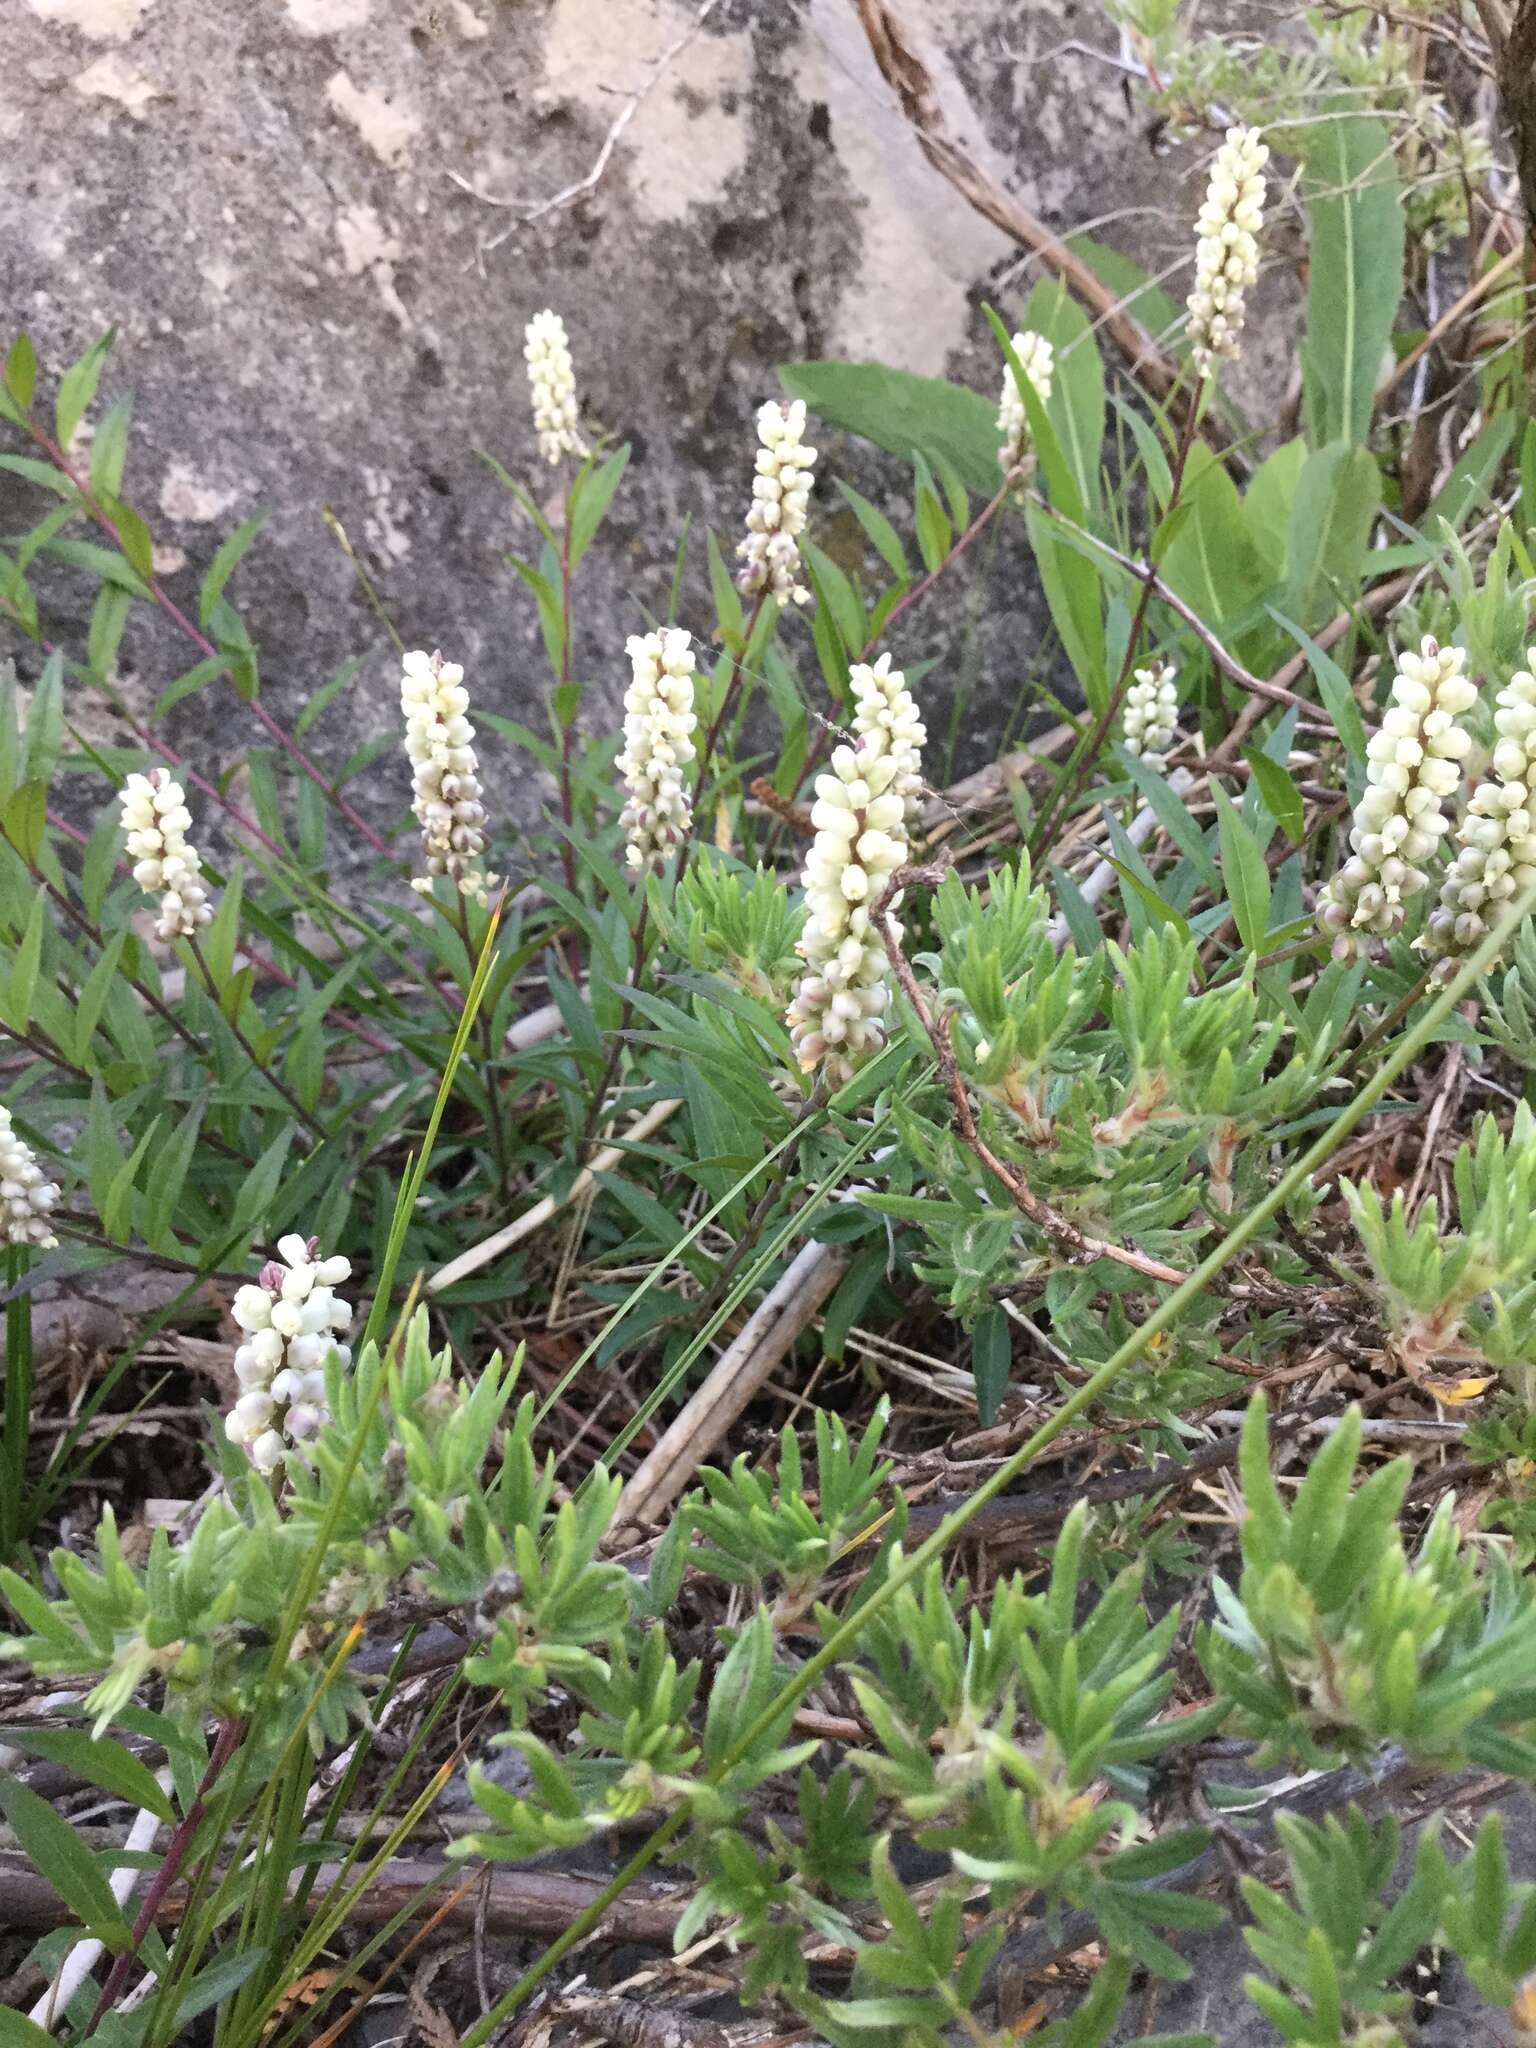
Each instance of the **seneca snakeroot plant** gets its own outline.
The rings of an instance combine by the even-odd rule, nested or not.
[[[890,652],[881,654],[874,664],[855,663],[849,670],[849,681],[855,705],[853,730],[860,738],[877,732],[883,735],[895,767],[894,792],[902,797],[909,825],[918,809],[922,789],[921,752],[928,734],[901,670],[892,668]]]
[[[1160,770],[1167,766],[1168,752],[1176,738],[1178,703],[1175,669],[1159,661],[1148,669],[1137,669],[1126,697],[1123,724],[1124,745],[1127,752],[1143,760],[1147,766]]]
[[[1005,367],[997,425],[1000,441],[998,461],[1005,476],[1024,481],[1034,466],[1026,405],[1010,365]],[[1031,330],[1014,334],[1012,345],[1020,366],[1043,406],[1050,401],[1054,371],[1054,352],[1051,342]]]
[[[413,812],[419,822],[429,876],[448,875],[463,895],[483,904],[498,879],[476,865],[486,850],[485,817],[472,727],[466,715],[470,697],[462,685],[463,667],[445,661],[441,654],[417,650],[403,656],[401,703],[405,721],[405,747],[413,769]],[[411,885],[420,893],[431,894],[431,880],[417,877]]]
[[[737,581],[748,595],[770,594],[779,605],[807,603],[810,592],[798,581],[801,563],[798,539],[805,530],[817,451],[803,442],[807,410],[801,400],[785,405],[770,400],[757,413],[757,430],[761,445],[756,457],[752,504],[747,515],[747,534],[736,552],[745,565]]]
[[[693,709],[695,660],[688,631],[674,627],[630,637],[625,645],[634,673],[625,697],[624,746],[616,764],[628,794],[621,821],[628,840],[626,859],[634,869],[661,864],[686,838],[693,808],[683,773],[696,754],[691,736],[698,722]]]
[[[817,776],[811,821],[816,833],[803,872],[808,917],[797,949],[806,966],[786,1015],[796,1055],[804,1073],[822,1069],[835,1087],[850,1078],[858,1062],[884,1044],[883,1020],[889,1001],[887,953],[872,914],[895,873],[906,861],[905,802],[896,787],[900,766],[883,733],[872,730],[856,748],[841,745],[832,752],[830,771]]]
[[[1461,763],[1471,746],[1470,735],[1454,721],[1474,703],[1477,689],[1464,673],[1466,653],[1425,636],[1418,654],[1401,652],[1381,730],[1372,736],[1367,746],[1367,788],[1355,812],[1350,838],[1351,857],[1320,893],[1317,923],[1333,940],[1333,957],[1344,961],[1355,957],[1358,933],[1387,938],[1402,927],[1406,903],[1428,886],[1424,864],[1434,857],[1449,828],[1441,805],[1454,796],[1461,779]]]
[[[351,1275],[350,1261],[342,1255],[316,1261],[317,1242],[293,1233],[278,1241],[279,1258],[264,1265],[256,1283],[238,1289],[230,1313],[248,1338],[235,1352],[234,1367],[242,1391],[224,1424],[229,1441],[244,1447],[259,1472],[271,1473],[290,1444],[299,1446],[328,1420],[324,1366],[333,1349],[344,1368],[352,1362],[349,1348],[337,1341],[352,1323],[352,1307],[332,1291]]]
[[[185,835],[192,822],[182,787],[159,768],[145,774],[129,774],[120,794],[121,815],[135,882],[146,892],[160,897],[156,933],[162,941],[192,935],[211,922],[212,911],[202,879],[200,857]]]
[[[1458,850],[1444,877],[1439,901],[1418,944],[1435,965],[1436,979],[1447,980],[1455,973],[1458,960],[1475,949],[1512,901],[1536,882],[1536,797],[1531,789],[1536,770],[1536,679],[1528,669],[1516,672],[1496,697],[1495,726],[1497,738],[1486,779],[1476,787],[1456,834]],[[1526,658],[1536,665],[1536,648]]]
[[[10,1246],[48,1249],[57,1243],[48,1218],[60,1195],[59,1187],[46,1178],[31,1149],[15,1130],[10,1110],[0,1105],[0,1242]]]
[[[557,464],[568,455],[583,459],[588,451],[579,431],[579,418],[574,369],[566,330],[562,318],[548,308],[535,315],[526,326],[524,353],[532,395],[534,418],[541,455],[551,464]]]
[[[1244,296],[1256,279],[1266,182],[1262,172],[1270,153],[1256,129],[1232,127],[1216,156],[1197,223],[1195,282],[1188,299],[1188,331],[1194,365],[1202,376],[1210,376],[1219,360],[1236,358],[1244,319]]]

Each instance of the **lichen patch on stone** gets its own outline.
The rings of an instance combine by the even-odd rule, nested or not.
[[[93,41],[124,41],[134,33],[154,0],[27,0],[32,12],[41,19],[75,29]]]
[[[239,492],[234,490],[222,491],[199,479],[188,463],[177,461],[171,464],[159,494],[160,509],[169,520],[186,524],[205,524],[217,520],[235,504]]]
[[[386,96],[357,86],[344,68],[339,70],[327,81],[326,96],[333,109],[349,122],[379,159],[392,168],[400,168],[409,157],[422,124],[417,114]]]
[[[150,103],[163,96],[160,87],[141,70],[116,52],[107,52],[70,81],[76,91],[88,97],[99,97],[117,102],[136,120],[142,120]]]
[[[290,23],[301,34],[314,37],[337,33],[362,26],[370,16],[370,0],[283,0]]]

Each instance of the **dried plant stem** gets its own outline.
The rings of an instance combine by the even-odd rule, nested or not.
[[[730,1429],[838,1284],[847,1262],[842,1248],[812,1241],[801,1249],[703,1382],[673,1420],[625,1488],[619,1516],[627,1524],[657,1522]]]

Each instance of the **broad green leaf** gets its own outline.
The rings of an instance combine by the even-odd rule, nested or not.
[[[779,366],[779,379],[791,397],[803,400],[818,419],[862,437],[906,459],[916,454],[948,459],[969,488],[991,495],[1000,481],[997,461],[996,402],[958,385],[877,364],[816,361]]]
[[[1363,446],[1368,441],[1376,391],[1403,291],[1404,217],[1391,134],[1384,121],[1346,111],[1341,102],[1299,135],[1296,145],[1303,162],[1303,192],[1310,224],[1307,313],[1303,360],[1308,437],[1316,448],[1342,439]]]
[[[1299,435],[1278,448],[1259,465],[1243,495],[1243,508],[1250,538],[1271,582],[1278,585],[1285,576],[1289,550],[1292,508],[1301,472],[1308,455],[1306,443]]]
[[[1194,445],[1186,462],[1180,504],[1161,541],[1161,572],[1165,581],[1213,627],[1237,617],[1265,593],[1268,583],[1262,560],[1249,537],[1241,499],[1224,465],[1203,443]]]
[[[1287,556],[1288,571],[1285,604],[1290,616],[1307,629],[1317,628],[1353,600],[1373,520],[1380,505],[1380,477],[1375,460],[1368,450],[1339,441],[1309,455],[1297,479],[1292,503]]]

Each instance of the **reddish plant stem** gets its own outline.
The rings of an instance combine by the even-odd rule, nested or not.
[[[373,830],[335,786],[330,784],[302,747],[274,720],[257,698],[252,698],[249,707],[266,732],[294,761],[379,855],[389,858],[390,850],[386,842]],[[31,418],[26,425],[33,440],[76,489],[90,517],[106,533],[127,559],[117,524],[93,496],[89,488],[72,467],[63,449]],[[207,658],[220,659],[220,651],[168,595],[152,573],[143,580],[156,606]],[[232,672],[226,664],[221,673],[232,680]]]
[[[593,1097],[575,1153],[578,1167],[584,1164],[602,1114],[603,1103],[616,1073],[622,1054],[624,1038],[633,1014],[632,992],[626,992],[605,1065]],[[640,910],[633,934],[630,991],[639,986],[645,968],[649,904],[648,895],[642,894]],[[640,887],[645,890],[645,878],[642,871]]]
[[[207,1797],[244,1734],[244,1723],[238,1719],[222,1720],[209,1762],[190,1807],[172,1834],[160,1866],[147,1887],[132,1930],[130,1945],[114,1961],[93,2014],[80,2039],[89,2039],[120,1996],[135,1961],[139,1947],[155,1922],[160,1907],[175,1881],[205,1814]]]
[[[739,651],[733,655],[731,668],[719,710],[707,731],[700,753],[696,787],[701,803],[704,795],[706,779],[720,735],[733,708],[744,670],[743,663],[767,598],[765,589],[758,592],[744,628]],[[673,889],[680,888],[688,868],[694,842],[691,836],[682,846]]]
[[[570,508],[567,501],[561,536],[560,561],[562,626],[559,680],[562,686],[569,684],[572,678],[571,592],[572,586]],[[574,719],[561,719],[560,798],[562,819],[568,835],[574,830],[574,804],[571,772],[575,733]],[[574,849],[571,838],[567,836],[562,843],[562,862],[567,889],[574,895],[578,889]],[[574,935],[571,940],[572,954],[570,965],[573,979],[577,971]]]
[[[1158,565],[1149,543],[1141,575],[1142,586],[1119,675],[1104,710],[1088,736],[1075,749],[1030,843],[1030,859],[1036,866],[1051,846],[1057,827],[1064,822],[1093,769],[1126,695],[1155,585]],[[1188,458],[1195,436],[1200,394],[1198,385],[1185,414],[1171,476],[1169,500],[1161,521],[1166,522],[1178,504]]]
[[[282,848],[263,831],[261,827],[226,796],[189,766],[170,745],[118,703],[113,706],[146,749],[157,753],[189,783],[226,812],[238,826],[279,860],[288,859]],[[0,597],[0,606],[27,636],[48,655],[62,654],[62,650],[43,636],[31,633],[13,605]]]

